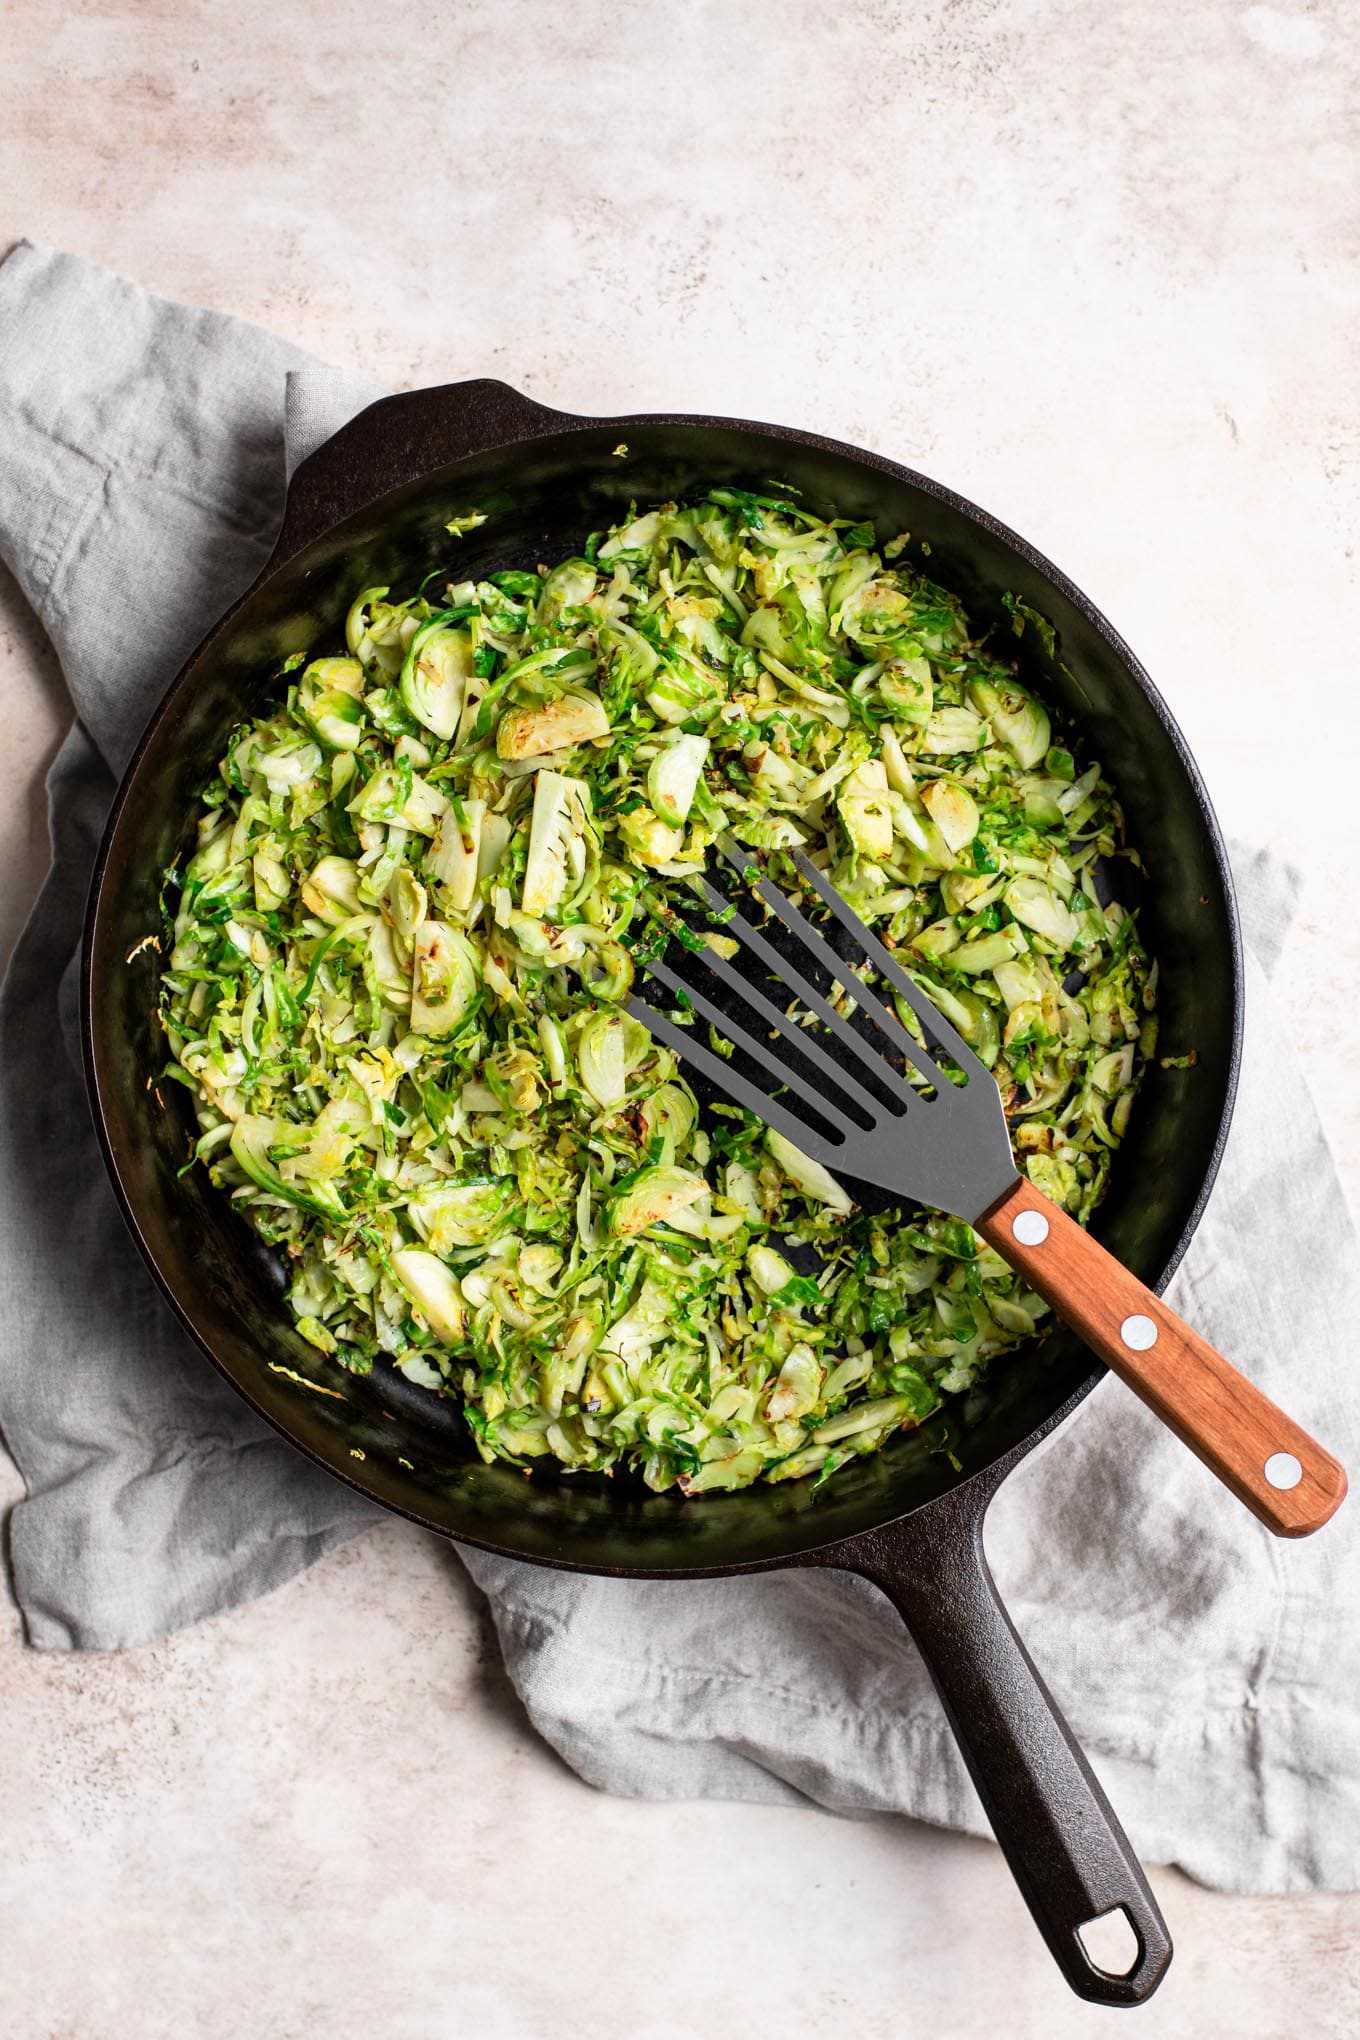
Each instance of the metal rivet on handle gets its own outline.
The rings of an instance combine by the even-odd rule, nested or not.
[[[1120,1328],[1121,1339],[1125,1346],[1133,1351],[1141,1352],[1149,1350],[1156,1344],[1159,1329],[1151,1318],[1142,1314],[1134,1314],[1125,1319]]]
[[[1024,1246],[1037,1246],[1047,1239],[1050,1229],[1048,1221],[1041,1212],[1033,1210],[1023,1210],[1017,1214],[1012,1223],[1013,1236]]]
[[[1288,1490],[1297,1486],[1302,1479],[1303,1469],[1296,1457],[1286,1452],[1277,1452],[1267,1459],[1264,1466],[1265,1477],[1270,1485],[1278,1490]]]

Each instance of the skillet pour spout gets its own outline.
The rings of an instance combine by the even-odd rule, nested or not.
[[[459,541],[459,568],[471,577],[580,552],[587,534],[646,501],[669,500],[711,483],[798,491],[821,512],[911,535],[911,548],[1017,656],[1037,687],[1072,719],[1117,786],[1132,840],[1157,847],[1133,903],[1162,972],[1162,1053],[1195,1066],[1150,1068],[1095,1233],[1146,1286],[1160,1292],[1183,1256],[1214,1180],[1232,1109],[1240,1053],[1242,978],[1237,919],[1223,841],[1185,740],[1141,665],[1091,602],[1033,547],[942,485],[882,457],[807,432],[737,420],[669,415],[585,419],[548,410],[494,381],[473,381],[384,400],[365,411],[296,471],[274,554],[263,574],[197,647],[151,720],[114,803],[91,891],[84,956],[83,1033],[94,1112],[117,1197],[158,1284],[189,1333],[252,1406],[312,1459],[378,1503],[452,1539],[544,1565],[658,1580],[811,1565],[857,1570],[893,1599],[921,1650],[1016,1880],[1071,1987],[1091,2002],[1134,2005],[1150,1998],[1170,1960],[1170,1939],[1136,1857],[999,1603],[981,1547],[985,1508],[1005,1475],[1080,1404],[1103,1373],[1077,1338],[1062,1331],[879,1455],[849,1463],[817,1497],[795,1482],[687,1502],[603,1481],[534,1478],[478,1460],[453,1409],[385,1370],[366,1378],[337,1374],[288,1324],[270,1259],[198,1169],[181,1176],[190,1123],[175,1086],[150,1087],[165,1058],[155,1019],[156,953],[138,944],[159,926],[160,877],[186,847],[187,819],[234,723],[264,706],[283,657],[333,648],[351,600],[366,585],[412,586],[449,555],[448,520],[478,509],[486,520]],[[1096,1967],[1078,1930],[1114,1907],[1128,1915],[1139,1951],[1123,1976]],[[1053,643],[1013,639],[1008,596],[1048,619]]]

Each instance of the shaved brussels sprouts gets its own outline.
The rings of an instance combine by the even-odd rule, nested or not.
[[[853,1202],[824,1166],[804,1154],[782,1134],[770,1129],[767,1136],[767,1143],[770,1153],[790,1182],[810,1200],[834,1212],[848,1215],[853,1209]]]
[[[644,809],[635,809],[619,818],[619,829],[628,849],[640,865],[653,868],[666,866],[678,857],[683,847],[684,833],[682,828],[675,826]]]
[[[497,730],[497,750],[502,759],[513,760],[537,757],[605,737],[610,733],[607,713],[598,697],[568,692],[538,708],[513,711],[502,718]]]
[[[823,521],[797,502],[722,486],[684,505],[647,503],[558,563],[477,572],[496,519],[465,508],[451,520],[448,564],[410,592],[379,585],[356,593],[339,642],[279,672],[270,710],[235,729],[201,806],[193,854],[171,876],[161,1011],[173,1072],[195,1098],[198,1161],[287,1265],[286,1309],[324,1368],[397,1368],[423,1392],[455,1400],[482,1457],[718,1495],[759,1480],[824,1479],[934,1411],[1043,1329],[1044,1305],[967,1226],[934,1212],[878,1209],[787,1140],[720,1100],[701,1110],[683,1064],[623,1007],[636,969],[731,837],[796,886],[786,850],[803,845],[991,1070],[1006,1103],[1021,1168],[1083,1222],[1100,1199],[1155,1035],[1154,972],[1105,875],[1123,847],[1121,814],[1101,773],[945,589],[865,525]]]
[[[356,658],[325,658],[313,662],[306,668],[299,686],[299,707],[321,742],[334,750],[352,750],[359,744],[366,717],[361,697],[364,683],[363,667]]]
[[[1066,951],[1075,948],[1080,930],[1078,921],[1054,889],[1035,877],[1021,875],[1006,888],[1004,896],[1006,904],[1016,921],[1033,930],[1059,950]]]
[[[1012,682],[1004,678],[1001,686],[989,677],[974,680],[969,687],[969,698],[988,719],[998,740],[1010,747],[1021,767],[1031,768],[1044,760],[1050,744],[1050,720],[1043,706]]]
[[[450,806],[440,818],[434,842],[425,867],[430,877],[443,887],[450,910],[467,915],[476,903],[478,878],[481,874],[481,853],[483,828],[486,818],[486,802],[483,798],[469,797]],[[548,775],[539,774],[540,781]]]
[[[647,773],[647,793],[653,808],[662,821],[676,827],[682,827],[687,820],[710,747],[707,737],[681,733],[662,746]]]
[[[436,620],[420,628],[411,639],[401,671],[400,685],[402,697],[411,714],[437,737],[444,740],[452,738],[458,726],[467,681],[473,670],[474,654],[470,632],[449,628]]]
[[[411,1023],[414,1034],[432,1039],[449,1034],[464,1017],[476,993],[479,979],[479,956],[473,945],[451,928],[432,920],[419,927],[414,944],[414,968],[411,983]]]
[[[952,781],[941,779],[926,783],[921,789],[920,800],[951,852],[956,853],[966,849],[976,836],[980,823],[979,810],[972,796],[964,786]]]
[[[886,662],[878,677],[878,690],[887,706],[904,722],[924,727],[930,722],[933,703],[933,678],[929,661],[918,653],[912,656],[895,658]]]
[[[352,859],[330,855],[320,859],[312,871],[301,880],[299,890],[301,902],[311,912],[323,920],[337,925],[360,910],[359,890],[360,872]]]
[[[586,782],[544,768],[536,774],[531,828],[527,849],[520,903],[524,914],[542,915],[559,906],[572,878],[581,879],[587,864],[587,834],[590,828],[590,789]]]
[[[650,1044],[650,1037],[639,1023],[616,1011],[604,1011],[596,1014],[586,1022],[580,1033],[578,1055],[581,1084],[599,1106],[607,1108],[620,1104],[626,1095],[630,1073],[642,1059]]]
[[[879,863],[891,856],[893,844],[893,814],[887,797],[889,791],[886,769],[882,759],[869,759],[857,765],[842,783],[837,796],[838,808],[849,840],[860,854]]]
[[[630,1237],[676,1217],[710,1196],[706,1178],[697,1173],[673,1167],[656,1166],[642,1171],[626,1190],[614,1199],[610,1215],[610,1230],[618,1237]]]

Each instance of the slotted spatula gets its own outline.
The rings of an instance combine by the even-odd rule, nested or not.
[[[750,1110],[816,1162],[968,1222],[1275,1534],[1300,1537],[1319,1529],[1339,1508],[1348,1484],[1340,1464],[1016,1169],[1000,1093],[991,1075],[943,1015],[802,852],[793,852],[797,868],[855,946],[851,961],[838,954],[787,896],[753,869],[738,845],[726,841],[722,853],[802,947],[803,969],[705,880],[697,889],[717,922],[830,1033],[837,1055],[711,946],[673,945],[645,966],[652,977],[690,1005],[788,1095],[775,1098],[683,1027],[635,997],[629,1010],[732,1101]],[[966,1080],[954,1083],[887,1007],[850,972],[865,962],[906,1002],[926,1037]],[[811,968],[849,987],[857,1007],[885,1037],[883,1053],[812,982]],[[888,1058],[908,1058],[928,1089],[916,1090]],[[727,995],[721,1004],[697,981],[705,969]],[[689,967],[682,976],[672,962],[683,955]]]

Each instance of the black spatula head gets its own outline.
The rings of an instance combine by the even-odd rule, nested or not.
[[[753,1113],[821,1166],[972,1222],[1001,1197],[1017,1176],[999,1090],[988,1071],[937,1007],[800,850],[792,854],[800,874],[836,920],[841,951],[728,839],[719,846],[734,871],[794,938],[781,946],[705,882],[697,893],[715,924],[696,948],[692,937],[645,964],[649,975],[694,1012],[694,1024],[684,1025],[636,997],[629,1010],[719,1091]],[[865,966],[898,995],[920,1027],[919,1040],[859,977]],[[728,1054],[705,1043],[710,1027],[732,1049]]]

